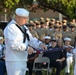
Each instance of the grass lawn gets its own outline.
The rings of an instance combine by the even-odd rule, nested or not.
[[[71,65],[70,70],[70,72],[71,70],[70,75],[74,75],[74,69],[73,65]],[[62,70],[60,75],[65,75],[65,70],[66,69]],[[44,74],[42,75],[46,75],[46,72],[41,72]],[[36,75],[33,71],[33,74],[31,75]],[[26,75],[29,75],[27,71]],[[51,75],[51,73],[48,74]]]

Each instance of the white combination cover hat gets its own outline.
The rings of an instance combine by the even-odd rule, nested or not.
[[[44,39],[51,39],[51,37],[49,36],[45,36]]]
[[[66,37],[65,39],[64,37],[64,41],[71,41],[71,38]]]
[[[29,15],[29,11],[25,10],[27,9],[21,8],[17,8],[15,11],[16,15],[24,17],[28,17]]]

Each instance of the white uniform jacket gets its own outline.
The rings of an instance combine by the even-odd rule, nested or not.
[[[76,75],[76,47],[73,51],[74,57],[74,75]]]
[[[19,28],[15,25],[16,23],[13,19],[7,26],[4,30],[4,34],[6,49],[6,61],[27,61],[27,57],[28,55],[27,50],[28,44],[33,47],[35,48],[39,48],[39,46],[41,42],[39,41],[35,38],[34,39],[26,26],[24,27],[27,29],[27,33],[30,37],[30,41],[27,40],[27,37],[24,44],[23,41],[24,35]]]
[[[76,47],[73,51],[75,63],[76,63]]]
[[[67,53],[67,57],[73,57],[73,54],[68,52]],[[72,47],[70,48],[74,49],[74,47],[70,45],[68,46],[65,45],[64,48]]]

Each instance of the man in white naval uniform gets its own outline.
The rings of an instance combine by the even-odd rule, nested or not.
[[[73,51],[74,57],[75,62],[74,60],[75,63],[74,68],[74,75],[76,75],[76,47]]]
[[[47,48],[47,47],[35,38],[33,38],[27,27],[23,25],[25,25],[27,23],[27,19],[29,15],[29,12],[23,8],[17,8],[15,12],[15,18],[8,24],[4,30],[4,34],[6,49],[6,60],[5,58],[6,63],[7,75],[25,75],[26,74],[27,60],[28,53],[33,53],[34,50],[33,49],[29,49],[28,45],[33,47],[36,48],[36,49],[41,47],[42,49],[46,50]],[[24,26],[25,27],[26,31],[27,35],[28,34],[29,38],[29,41],[27,37],[26,35],[26,37],[24,40],[24,35],[20,29],[18,28],[23,26]]]

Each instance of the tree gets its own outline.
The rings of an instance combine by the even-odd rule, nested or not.
[[[73,18],[76,18],[76,12],[75,14],[76,4],[76,0],[37,0],[39,4],[36,8],[38,7],[39,8],[43,9],[45,11],[49,10],[50,9],[51,9],[60,13],[64,15],[70,20]]]
[[[0,10],[1,8],[0,12],[3,12],[5,8],[6,9],[8,9],[6,10],[12,12],[13,11],[18,7],[23,7],[28,9],[28,8],[32,6],[32,4],[33,0],[0,0]]]
[[[50,9],[58,12],[64,15],[69,19],[76,18],[75,10],[76,8],[76,0],[0,0],[0,9],[6,8],[8,10],[12,11],[18,7],[22,7],[26,8],[31,11],[35,11],[34,12],[38,9],[43,9],[41,10],[48,11]]]
[[[17,5],[19,2],[19,0],[0,0],[0,7],[1,9],[5,8],[10,9]]]

